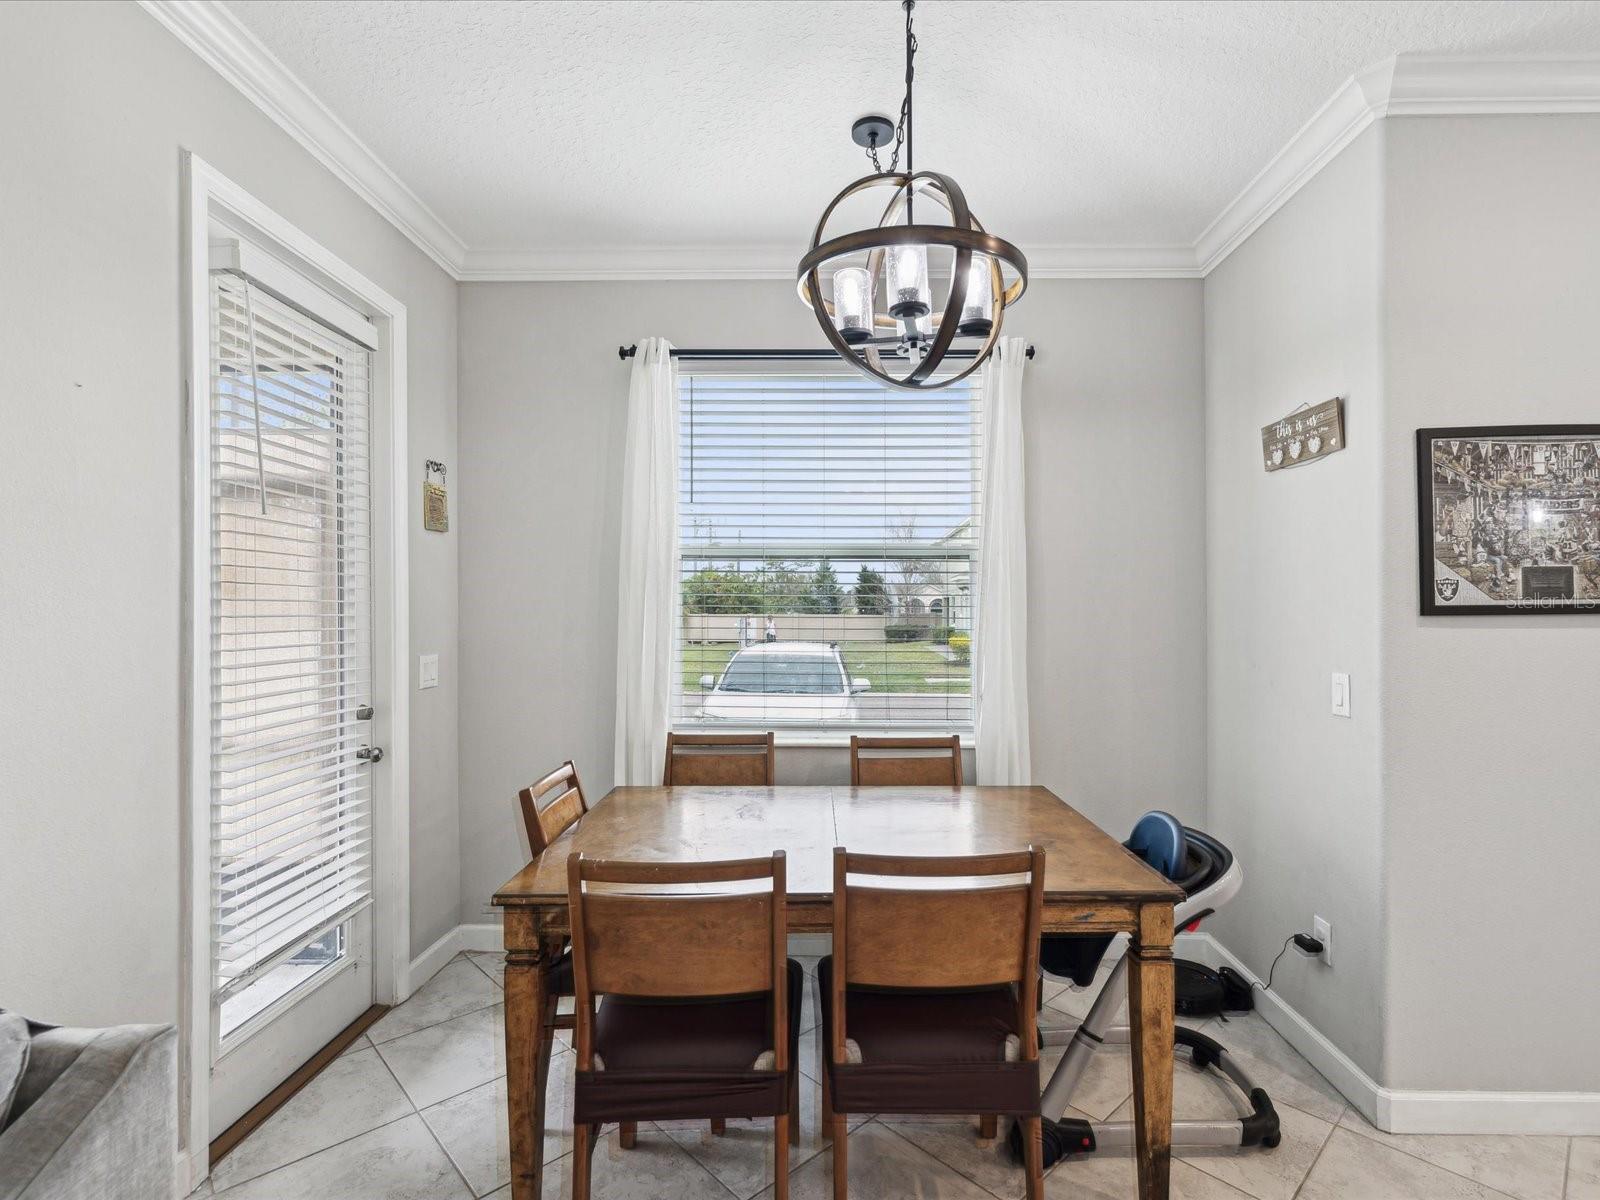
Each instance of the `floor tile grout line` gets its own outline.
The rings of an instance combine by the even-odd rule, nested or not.
[[[718,1176],[676,1140],[664,1131],[661,1131],[666,1138],[667,1143],[713,1180],[717,1186],[735,1200],[744,1200]],[[760,1188],[755,1195],[760,1195]]]
[[[422,1110],[418,1110],[416,1114],[421,1121],[429,1137],[442,1154],[462,1183],[468,1196],[478,1200],[480,1194],[466,1177],[461,1167],[437,1134],[432,1128]],[[483,1195],[490,1195],[498,1186]]]
[[[807,1152],[797,1152],[797,1147],[790,1146],[790,1165],[789,1172],[791,1176],[804,1165],[827,1151],[830,1147],[830,1143],[822,1142]],[[683,1150],[700,1161],[692,1146],[680,1142],[674,1135],[676,1131],[698,1135],[698,1130],[689,1128],[683,1128],[675,1131],[664,1128],[652,1121],[653,1126],[664,1136],[678,1143]],[[760,1188],[747,1200],[753,1200],[753,1196],[757,1196],[766,1188]],[[702,1161],[702,1166],[708,1170],[712,1169]],[[724,1188],[729,1186],[723,1181]]]
[[[652,1126],[664,1137],[676,1144],[680,1150],[692,1157],[700,1167],[715,1176],[722,1187],[734,1195],[737,1200],[754,1200],[774,1184],[766,1182],[748,1197],[741,1196],[706,1163],[697,1156],[692,1146],[682,1142],[675,1136],[675,1132],[693,1134],[698,1132],[687,1128],[674,1131],[662,1127],[652,1122]],[[795,1156],[795,1148],[791,1147],[790,1165],[788,1174],[792,1177],[795,1172],[812,1159],[823,1153],[823,1149],[816,1149],[799,1160]]]
[[[884,1128],[965,1179],[981,1191],[997,1200],[1010,1200],[984,1185],[957,1165],[946,1160],[933,1151],[921,1146],[901,1132],[892,1123],[878,1122]],[[952,1115],[952,1123],[962,1124],[963,1128],[967,1128],[959,1116]],[[1041,1173],[1048,1177],[1048,1170]],[[978,1140],[974,1132],[974,1141]],[[1002,1140],[1004,1135],[995,1140]],[[872,1120],[877,1120],[876,1114]],[[940,1124],[938,1121],[930,1124]]]
[[[1329,1125],[1329,1129],[1317,1147],[1317,1153],[1296,1185],[1295,1196],[1304,1184],[1317,1160],[1336,1131],[1341,1128],[1339,1121],[1348,1109],[1348,1103],[1332,1122],[1316,1116],[1285,1102],[1280,1107],[1291,1108],[1309,1118]],[[1201,1156],[1197,1159],[1183,1159],[1188,1165],[1212,1178],[1228,1185],[1229,1181],[1208,1171],[1202,1164],[1206,1156]],[[1240,1184],[1229,1184],[1237,1190],[1253,1197],[1257,1194]]]
[[[1515,1196],[1474,1178],[1405,1150],[1369,1136],[1358,1128],[1341,1124],[1336,1126],[1335,1132],[1341,1129],[1374,1144],[1409,1158],[1428,1167],[1465,1181],[1496,1197],[1500,1197],[1504,1200],[1519,1200]],[[1397,1136],[1414,1136],[1465,1137],[1473,1135],[1392,1135]],[[1497,1135],[1502,1136],[1538,1136],[1534,1135]],[[1352,1106],[1346,1105],[1346,1111],[1352,1111]]]
[[[1341,1127],[1336,1121],[1333,1127],[1313,1158],[1305,1174],[1289,1200],[1298,1200],[1301,1193],[1312,1176],[1317,1166],[1334,1136]],[[1345,1115],[1341,1112],[1340,1119]]]
[[[365,1130],[284,1162],[258,1174],[225,1186],[219,1190],[216,1185],[214,1171],[208,1173],[207,1180],[211,1182],[213,1195],[220,1196],[227,1192],[264,1178],[311,1158],[403,1121],[412,1116],[420,1117],[420,1113],[414,1108],[412,1112],[406,1113]],[[238,1145],[242,1145],[248,1141],[248,1137]],[[410,1103],[409,1097],[405,1096],[406,1101]]]
[[[389,1121],[382,1122],[367,1130],[362,1131],[296,1158],[289,1160],[258,1175],[250,1177],[250,1180],[242,1180],[235,1184],[230,1186],[230,1188],[255,1179],[261,1178],[285,1167],[304,1160],[317,1154],[365,1135],[404,1119],[411,1114],[420,1116],[420,1112],[404,1087],[394,1075],[393,1070],[380,1054],[376,1054],[377,1046],[371,1046],[367,1048],[373,1050],[376,1056],[394,1082],[402,1098],[412,1109],[411,1113],[404,1114]],[[260,1128],[265,1128],[267,1123],[263,1123],[261,1127],[255,1130],[234,1148],[236,1150],[249,1141],[249,1137],[260,1131]],[[207,1179],[212,1181],[213,1194],[217,1193],[214,1177],[214,1171],[208,1171]],[[335,1062],[340,1061],[336,1057]],[[338,1057],[343,1058],[344,1054]]]
[[[1563,1172],[1562,1194],[1563,1200],[1567,1200],[1570,1194],[1571,1176],[1571,1166],[1577,1139],[1573,1137],[1569,1137]]]
[[[504,1004],[503,994],[489,1003],[456,1013],[449,1016],[387,1039],[383,1042],[372,1041],[374,1046],[391,1043],[460,1018]],[[399,1011],[403,1006],[391,1011]],[[371,1036],[369,1032],[366,1036],[371,1040]]]
[[[1337,1126],[1366,1140],[1473,1184],[1497,1196],[1506,1197],[1506,1200],[1518,1200],[1515,1196],[1491,1185],[1402,1148],[1388,1144],[1377,1137],[1373,1137],[1359,1127],[1341,1124]],[[1458,1137],[1465,1138],[1475,1136],[1466,1134],[1420,1135],[1393,1134],[1389,1136]],[[1557,1136],[1559,1135],[1488,1135],[1507,1137]],[[1353,1106],[1346,1105],[1346,1113],[1354,1111]],[[1567,1157],[1570,1163],[1570,1138]],[[1375,1133],[1383,1133],[1374,1129]]]
[[[498,952],[475,952],[463,951],[462,956],[476,968],[488,977],[491,982],[495,984],[503,990],[503,980],[492,973],[478,961],[479,956],[486,957],[490,956]]]

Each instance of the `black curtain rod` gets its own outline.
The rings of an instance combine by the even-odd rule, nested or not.
[[[673,358],[689,361],[780,361],[837,360],[839,356],[830,348],[768,349],[708,348],[675,348],[670,352]],[[946,359],[972,359],[978,351],[969,349],[951,349],[945,354]],[[637,345],[619,346],[619,359],[626,361],[636,355]],[[1035,347],[1029,344],[1024,353],[1029,360],[1035,358]],[[879,352],[885,357],[902,358],[900,354]]]

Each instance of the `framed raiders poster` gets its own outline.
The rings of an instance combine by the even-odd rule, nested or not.
[[[1600,425],[1468,427],[1418,430],[1417,447],[1421,614],[1427,616],[1458,615],[1600,613]]]

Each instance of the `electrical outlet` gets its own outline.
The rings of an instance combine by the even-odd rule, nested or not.
[[[439,683],[439,656],[435,654],[426,654],[419,657],[418,686],[419,690],[437,687]]]
[[[1314,916],[1313,921],[1312,933],[1324,946],[1320,957],[1324,964],[1330,966],[1332,965],[1331,949],[1331,924],[1325,919],[1319,916]]]

